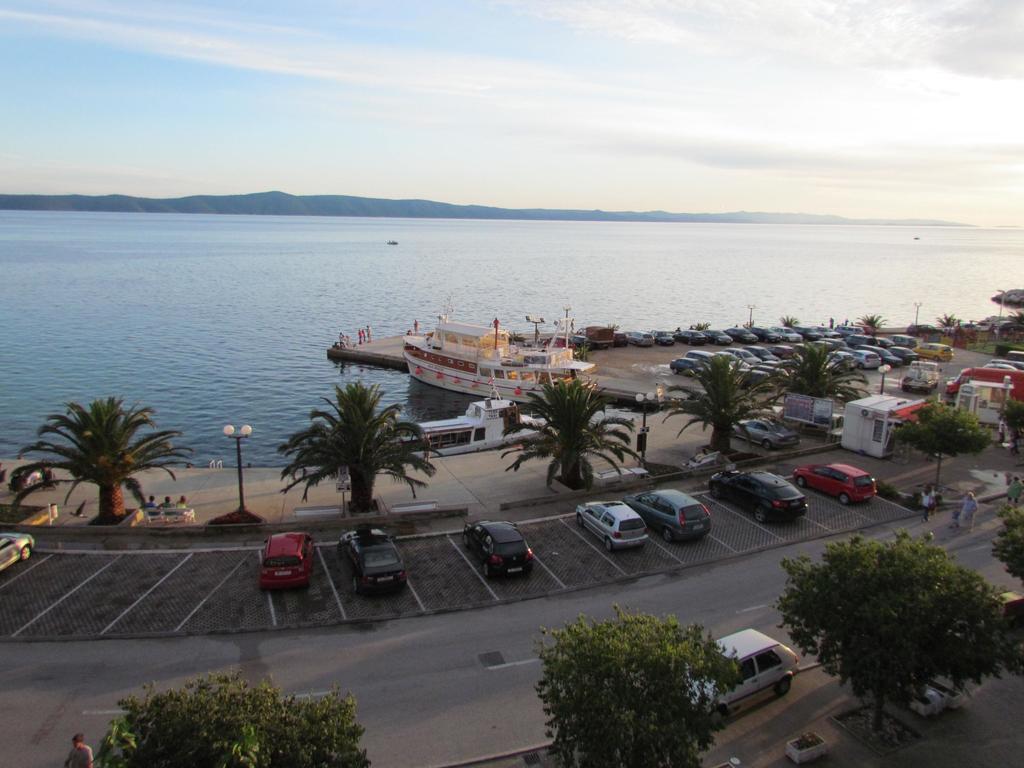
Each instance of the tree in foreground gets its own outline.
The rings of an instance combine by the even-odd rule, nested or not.
[[[681,626],[676,619],[626,613],[616,608],[616,618],[601,623],[581,618],[561,629],[544,631],[552,642],[542,644],[539,653],[543,668],[537,690],[547,717],[547,735],[553,739],[551,750],[566,768],[698,768],[701,753],[713,743],[714,731],[722,726],[716,711],[717,698],[740,681],[736,662],[725,657],[717,643],[699,625]]]
[[[897,440],[911,446],[936,460],[936,470],[934,484],[939,487],[943,459],[965,454],[979,454],[991,444],[991,434],[979,423],[975,414],[932,401],[915,413],[916,421],[902,425],[896,433]]]
[[[152,418],[153,410],[146,407],[125,407],[122,399],[110,397],[93,401],[87,407],[73,401],[66,404],[66,413],[49,415],[38,431],[39,440],[22,449],[22,453],[44,453],[50,456],[25,464],[13,471],[10,483],[12,489],[21,488],[13,499],[16,505],[31,493],[54,484],[70,484],[64,503],[80,483],[96,484],[99,492],[98,523],[115,524],[125,517],[124,487],[128,489],[141,505],[144,501],[142,487],[135,475],[146,470],[161,469],[176,478],[171,468],[189,456],[192,450],[173,446],[172,440],[181,436],[182,432],[171,430],[156,431]],[[55,478],[23,487],[24,480],[37,471],[49,474],[55,470],[67,473],[71,479]]]
[[[377,384],[370,387],[355,381],[344,388],[335,385],[335,399],[323,398],[328,409],[313,409],[309,415],[311,426],[294,434],[277,451],[290,459],[281,474],[282,479],[290,478],[283,493],[299,485],[304,485],[303,500],[307,498],[309,489],[324,481],[335,481],[347,471],[351,479],[351,506],[354,511],[370,511],[373,507],[373,492],[377,475],[382,474],[408,484],[414,495],[416,487],[426,487],[425,482],[409,475],[409,469],[421,472],[429,477],[436,471],[432,463],[421,454],[424,447],[422,430],[416,423],[399,419],[401,407],[396,404],[380,409],[381,392]]]
[[[1017,507],[1006,506],[998,513],[1003,522],[1003,526],[993,543],[993,555],[1003,563],[1010,574],[1019,579],[1024,580],[1024,509]]]
[[[867,329],[868,333],[873,336],[877,334],[887,321],[884,317],[878,314],[868,314],[861,317],[858,322]]]
[[[778,371],[776,382],[781,391],[844,402],[862,397],[865,393],[866,378],[858,371],[844,368],[825,345],[813,344],[798,349],[788,365]]]
[[[760,416],[766,411],[767,403],[774,391],[772,378],[751,383],[741,362],[723,355],[716,355],[705,364],[695,369],[693,378],[703,387],[700,393],[690,392],[690,399],[674,402],[664,420],[677,416],[690,416],[689,420],[679,431],[680,436],[690,425],[699,424],[712,429],[710,444],[712,450],[729,452],[733,427],[741,420]],[[670,389],[686,391],[678,386]]]
[[[212,675],[186,682],[183,688],[158,693],[150,685],[141,699],[132,694],[118,703],[125,713],[113,721],[95,759],[97,768],[263,768],[282,766],[293,768],[364,768],[371,765],[359,743],[364,730],[356,721],[354,697],[340,695],[336,690],[318,699],[301,699],[282,695],[279,689],[266,682],[251,687],[237,672],[229,675]]]
[[[551,485],[556,477],[570,489],[591,488],[595,474],[590,457],[602,458],[615,468],[628,457],[637,458],[637,454],[629,447],[633,423],[629,419],[604,415],[610,401],[592,385],[575,379],[544,385],[541,393],[529,392],[526,408],[531,414],[544,422],[537,436],[529,439],[520,446],[503,453],[503,457],[518,453],[517,459],[505,470],[517,471],[523,463],[536,459],[548,459],[547,486]],[[536,428],[530,425],[519,424],[508,427],[506,434]]]
[[[787,577],[786,587],[778,602],[783,624],[804,654],[816,655],[828,673],[851,685],[853,692],[862,699],[870,697],[874,709],[873,728],[881,729],[885,702],[905,704],[934,676],[947,676],[957,688],[1007,670],[1020,672],[1022,659],[1020,646],[1009,633],[997,591],[975,572],[953,562],[944,550],[901,531],[894,541],[881,543],[857,537],[828,545],[822,561],[814,564],[807,556],[782,561]]]
[[[1012,399],[1008,399],[1005,403],[1004,414],[1004,420],[1011,431],[1011,435],[1015,431],[1019,434],[1024,432],[1024,402]]]

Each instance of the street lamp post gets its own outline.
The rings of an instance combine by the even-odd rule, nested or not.
[[[244,425],[239,429],[237,434],[234,426],[229,424],[224,426],[223,433],[228,437],[236,440],[236,449],[238,480],[239,503],[238,512],[247,512],[244,499],[243,472],[242,462],[241,443],[243,439],[248,438],[252,433],[253,429],[249,424]]]
[[[1001,289],[997,289],[999,296],[999,311],[998,318],[995,330],[995,337],[998,342],[1000,333],[1002,316],[1003,312],[1005,291]]]
[[[914,302],[915,310],[915,320],[914,324],[916,330],[916,327],[919,323],[919,313],[922,303],[920,302]]]
[[[882,376],[881,381],[880,390],[880,394],[884,394],[885,386],[885,381],[886,375],[891,369],[891,365],[883,364],[878,369]]]
[[[646,465],[646,455],[647,437],[649,430],[646,420],[647,412],[647,402],[651,402],[656,401],[660,404],[664,396],[664,387],[658,384],[655,392],[641,393],[636,393],[635,398],[636,402],[642,406],[642,424],[640,432],[637,436],[637,448],[641,455],[641,463]]]
[[[749,311],[748,322],[748,328],[753,326],[752,317],[753,310],[756,308],[756,305],[746,305]]]

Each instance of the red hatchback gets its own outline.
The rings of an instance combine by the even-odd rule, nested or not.
[[[273,535],[267,539],[262,552],[259,585],[261,589],[285,588],[309,585],[314,555],[313,539],[307,534],[299,532],[287,532]]]
[[[800,487],[809,487],[827,494],[837,497],[840,503],[845,505],[851,502],[867,501],[876,495],[876,486],[874,478],[867,471],[845,464],[830,464],[826,465],[809,465],[796,468],[793,473],[794,481]]]

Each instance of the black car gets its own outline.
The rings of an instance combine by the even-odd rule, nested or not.
[[[774,362],[779,360],[779,357],[774,354],[766,348],[761,346],[756,345],[754,346],[748,346],[744,347],[745,350],[755,355],[762,361]]]
[[[732,337],[723,331],[719,330],[708,329],[708,330],[701,331],[707,339],[709,343],[722,346],[729,346],[733,341]]]
[[[757,337],[759,341],[772,344],[782,342],[782,337],[777,333],[768,328],[752,326],[748,330]]]
[[[480,563],[483,575],[489,577],[500,574],[528,573],[532,570],[535,556],[516,526],[510,522],[481,521],[473,524],[467,523],[464,528],[463,535],[464,544]]]
[[[731,328],[727,328],[724,332],[730,336],[735,341],[750,344],[755,344],[759,340],[758,337],[749,330],[741,327],[733,327]]]
[[[727,499],[734,502],[739,506],[752,510],[756,521],[763,522],[772,519],[792,520],[806,513],[807,509],[806,497],[794,486],[778,475],[762,471],[743,472],[737,471],[725,471],[714,474],[709,480],[710,493],[716,499]]]
[[[674,346],[675,340],[673,333],[669,331],[651,331],[650,333],[654,338],[655,344],[663,346]]]
[[[624,332],[615,331],[613,337],[613,347],[624,347],[628,346],[629,342],[626,333]]]
[[[669,365],[671,371],[676,374],[692,376],[697,369],[706,365],[706,361],[694,358],[683,357],[671,361]]]
[[[800,334],[805,341],[816,341],[823,338],[821,331],[815,327],[799,326],[793,326],[793,330]]]
[[[673,334],[674,338],[677,342],[684,343],[693,346],[703,345],[707,343],[708,339],[702,332],[694,330],[683,330],[679,329]]]
[[[380,530],[366,527],[342,534],[338,543],[338,556],[351,562],[353,570],[352,584],[354,593],[361,594],[396,590],[404,587],[407,581],[407,571],[392,537]]]
[[[770,353],[783,360],[791,358],[796,354],[796,350],[793,345],[785,344],[776,344],[765,347]]]

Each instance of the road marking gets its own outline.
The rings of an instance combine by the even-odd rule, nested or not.
[[[271,614],[272,624],[275,627],[277,627],[276,613],[274,608],[272,596],[272,592],[268,590],[266,593],[267,600],[269,608]]]
[[[679,563],[683,565],[684,561],[672,552],[669,548],[658,541],[655,536],[648,535],[648,540]]]
[[[530,658],[527,659],[499,664],[485,667],[486,670],[491,671],[514,667],[538,663],[540,662],[540,658]]]
[[[178,632],[213,595],[239,568],[247,559],[242,557],[233,569],[206,595],[173,631]]]
[[[500,601],[497,595],[483,577],[472,564],[461,549],[450,536],[445,536],[449,541],[458,554],[459,554],[470,569],[485,587],[495,601]]]
[[[599,548],[593,544],[578,531],[573,528],[574,527],[563,518],[562,522],[566,527],[582,541],[596,552],[602,557],[623,575],[627,575],[625,571]]]
[[[805,521],[809,522],[830,533],[840,532],[846,529],[832,529],[827,526],[812,519],[805,514],[803,517]]]
[[[745,523],[753,526],[768,534],[774,539],[781,542],[787,541],[784,538],[776,534],[758,523],[757,521],[740,514],[740,513],[733,510],[720,501],[716,500],[719,506],[726,510]]]
[[[553,573],[550,568],[543,563],[539,557],[535,553],[534,558],[535,562],[541,566],[557,583],[561,589],[566,589],[566,585],[561,581],[558,576]]]
[[[44,557],[37,560],[29,566],[22,570],[8,581],[1,585],[0,586],[0,590],[2,590],[32,570],[36,567],[52,557],[52,554],[49,554]]]
[[[324,557],[322,549],[316,548],[326,575],[328,580],[338,608],[339,608],[342,619],[346,621],[347,617],[338,592],[334,584],[333,579],[328,568],[327,563]]]
[[[718,537],[713,534],[709,533],[708,536],[714,541],[721,545],[727,549],[731,552],[735,553],[738,551],[723,540],[719,539]]]
[[[57,601],[48,607],[11,635],[11,637],[16,637],[33,624],[52,610],[58,606],[95,578],[101,574],[107,569],[120,560],[120,555],[112,559],[112,560],[67,593]]]
[[[738,610],[735,612],[738,614],[759,610],[770,606],[767,604],[760,604],[757,605]]]
[[[406,583],[410,591],[414,597],[420,608],[421,612],[425,613],[426,611],[425,607],[417,593],[412,584],[411,579],[407,578]]]
[[[127,713],[127,710],[117,708],[112,709],[84,710],[80,713],[84,716],[119,716]]]
[[[177,564],[155,584],[126,609],[100,632],[100,635],[104,635],[127,614],[132,610],[176,571],[192,557],[192,553],[190,553]]]
[[[298,700],[320,698],[330,695],[334,690],[325,690],[323,691],[317,691],[289,694],[285,694],[291,697]]]

